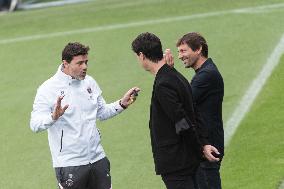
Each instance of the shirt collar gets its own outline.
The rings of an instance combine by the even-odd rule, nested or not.
[[[161,74],[165,72],[168,72],[166,71],[170,68],[167,64],[163,64],[165,65],[161,66],[156,75],[156,77]]]
[[[212,63],[212,59],[210,58],[208,58],[199,68],[195,70],[196,73],[200,71],[201,69],[205,67],[209,64],[210,64],[211,61]]]
[[[70,84],[74,82],[80,82],[80,80],[74,79],[69,75],[65,74],[63,71],[63,64],[59,65],[59,66],[55,75],[56,75],[56,76],[60,81],[67,82]]]

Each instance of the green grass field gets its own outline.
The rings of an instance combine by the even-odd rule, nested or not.
[[[251,110],[241,124],[231,144],[228,148],[222,169],[222,175],[224,182],[224,186],[229,189],[240,188],[276,188],[284,177],[284,152],[283,148],[284,144],[283,139],[284,128],[282,124],[284,120],[283,115],[284,115],[283,104],[284,97],[283,95],[284,89],[281,84],[284,82],[284,56],[283,56],[280,63],[271,77],[264,87],[261,93],[256,100]]]
[[[111,162],[113,187],[117,189],[160,189],[165,188],[159,176],[155,176],[150,144],[148,125],[149,108],[153,77],[140,67],[130,47],[132,40],[140,33],[147,31],[155,33],[161,38],[164,48],[170,48],[176,53],[175,42],[183,34],[190,31],[200,31],[206,38],[209,45],[209,56],[214,59],[224,77],[225,85],[225,94],[223,106],[224,124],[228,120],[252,81],[256,77],[282,35],[284,30],[284,13],[283,0],[253,0],[247,1],[207,0],[199,1],[177,0],[146,0],[142,1],[120,0],[97,0],[93,2],[28,11],[20,11],[0,16],[0,61],[1,65],[0,84],[0,119],[1,123],[0,142],[0,188],[7,189],[20,188],[24,189],[37,188],[44,189],[57,188],[47,140],[47,133],[33,134],[29,128],[30,113],[37,87],[44,81],[55,73],[60,62],[62,48],[70,41],[79,41],[90,46],[89,74],[95,78],[102,88],[105,99],[110,102],[120,98],[131,86],[139,86],[142,90],[136,103],[129,109],[113,119],[97,123],[102,132],[103,146]],[[283,103],[282,87],[284,66],[283,59],[242,123],[227,149],[222,169],[223,188],[228,189],[274,189],[284,177],[282,109]],[[190,80],[193,72],[185,69],[176,58],[176,68]],[[265,6],[272,4],[280,4],[272,9]],[[263,9],[254,9],[263,5]],[[242,9],[243,11],[231,11],[236,9]],[[37,35],[36,39],[29,38]]]

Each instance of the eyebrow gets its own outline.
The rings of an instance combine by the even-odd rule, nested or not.
[[[88,59],[84,61],[78,61],[77,64],[86,63],[88,62]]]

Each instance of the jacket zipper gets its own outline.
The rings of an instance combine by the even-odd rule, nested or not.
[[[63,129],[62,131],[61,136],[61,140],[60,153],[62,150],[62,148],[63,144],[62,146],[63,140]]]

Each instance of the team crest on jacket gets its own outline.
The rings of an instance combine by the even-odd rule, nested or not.
[[[92,91],[93,90],[89,87],[88,86],[87,91],[89,94],[90,95],[89,100],[93,100]]]
[[[87,91],[90,95],[92,93],[92,89],[89,87],[88,86]]]

